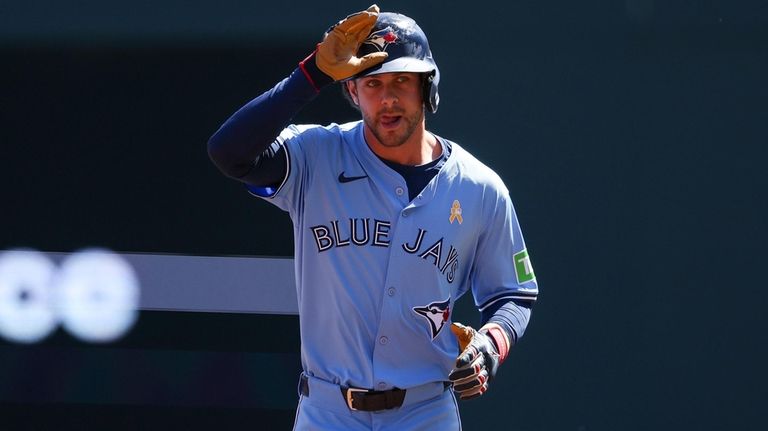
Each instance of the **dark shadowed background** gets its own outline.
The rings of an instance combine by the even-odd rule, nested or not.
[[[379,6],[414,17],[427,33],[442,75],[440,112],[427,118],[427,128],[464,146],[501,175],[511,191],[542,290],[529,329],[483,400],[461,404],[465,429],[562,430],[765,430],[768,407],[766,296],[766,162],[768,139],[768,3],[761,1],[512,1],[461,2],[389,1]],[[0,249],[26,247],[63,253],[94,245],[124,252],[200,255],[292,256],[292,228],[288,216],[219,174],[207,157],[206,140],[234,110],[290,73],[331,23],[369,4],[354,2],[163,1],[3,2],[0,14]],[[0,340],[0,428],[5,429],[143,429],[177,427],[189,429],[291,429],[298,364],[298,323],[295,316],[142,311],[137,327],[125,339],[106,346],[88,346],[59,331],[38,346],[21,346]],[[294,120],[322,124],[358,118],[332,86]],[[465,298],[456,319],[478,323],[470,298]]]

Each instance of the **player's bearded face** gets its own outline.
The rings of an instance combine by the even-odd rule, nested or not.
[[[388,73],[362,79],[357,83],[359,104],[366,126],[384,147],[398,147],[407,142],[417,128],[422,127],[424,119],[424,108],[421,93],[421,81],[419,75],[414,73]]]
[[[383,146],[390,147],[397,147],[403,145],[413,134],[423,121],[423,110],[415,112],[408,113],[404,110],[399,108],[393,109],[384,109],[372,114],[363,112],[363,118],[365,123],[377,139]]]

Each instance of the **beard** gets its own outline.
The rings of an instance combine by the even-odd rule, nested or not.
[[[373,116],[363,113],[364,122],[375,137],[384,146],[390,148],[398,147],[404,144],[413,134],[419,125],[423,122],[424,114],[423,110],[412,115],[405,115],[405,111],[400,109],[395,109],[391,110],[384,110],[379,112]],[[381,118],[383,115],[394,116],[400,116],[400,123],[396,129],[388,130],[381,126]]]

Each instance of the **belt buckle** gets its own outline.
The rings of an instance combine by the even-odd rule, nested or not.
[[[366,389],[364,389],[354,388],[351,387],[347,389],[346,394],[346,402],[349,409],[353,411],[358,411],[358,409],[354,408],[353,405],[353,393],[358,392],[370,392]]]

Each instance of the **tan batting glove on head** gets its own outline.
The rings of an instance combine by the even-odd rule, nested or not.
[[[360,46],[367,37],[375,24],[379,11],[378,6],[374,4],[366,10],[350,15],[329,29],[321,43],[317,45],[316,64],[320,70],[337,81],[351,77],[363,71],[384,61],[388,54],[384,52],[372,53],[359,58],[356,55]]]

